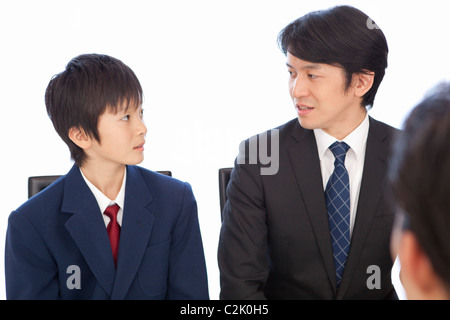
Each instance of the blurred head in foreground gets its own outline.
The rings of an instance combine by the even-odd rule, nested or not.
[[[394,254],[398,254],[401,266],[400,278],[406,292],[408,299],[450,299],[450,136],[450,82],[440,84],[431,90],[423,100],[413,110],[405,122],[404,130],[398,138],[390,168],[390,178],[397,204],[397,221],[392,240],[392,249]]]

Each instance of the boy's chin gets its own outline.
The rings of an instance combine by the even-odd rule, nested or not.
[[[138,159],[131,161],[127,161],[129,162],[123,164],[127,165],[137,165],[143,162],[144,158],[142,156],[142,159]]]

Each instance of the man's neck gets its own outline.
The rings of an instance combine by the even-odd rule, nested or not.
[[[367,114],[367,110],[363,107],[359,107],[358,113],[349,114],[347,118],[346,116],[343,121],[338,123],[335,123],[333,127],[329,128],[323,128],[322,130],[328,134],[332,136],[338,140],[341,141],[358,127],[364,120]]]

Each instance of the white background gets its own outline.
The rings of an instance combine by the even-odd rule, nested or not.
[[[434,84],[450,76],[450,62],[448,10],[445,0],[409,1],[354,1],[224,0],[122,1],[0,0],[0,94],[1,111],[0,204],[0,299],[4,299],[4,243],[8,214],[27,199],[27,178],[34,175],[65,174],[72,166],[67,147],[55,132],[45,110],[44,93],[50,78],[63,70],[69,59],[83,53],[104,53],[120,59],[134,70],[141,82],[145,96],[145,118],[148,129],[144,167],[154,170],[171,170],[174,177],[191,183],[197,199],[207,264],[211,299],[217,299],[219,294],[219,274],[217,266],[217,247],[220,224],[218,185],[218,168],[232,166],[241,140],[286,122],[296,116],[288,95],[285,59],[276,42],[279,31],[291,21],[311,11],[341,4],[354,5],[366,13],[381,27],[387,38],[390,51],[387,71],[370,114],[375,118],[396,127],[401,127],[403,120],[410,110]]]

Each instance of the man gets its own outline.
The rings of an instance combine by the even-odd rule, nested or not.
[[[450,277],[448,271],[450,267],[450,235],[448,231],[450,226],[450,108],[450,83],[442,83],[426,96],[422,102],[414,108],[405,123],[403,132],[397,141],[390,172],[390,176],[395,194],[398,207],[398,220],[392,240],[392,247],[394,254],[398,254],[401,266],[401,280],[408,299],[450,299]]]
[[[69,172],[43,191],[30,199],[11,214],[8,221],[5,255],[6,292],[8,299],[159,299],[208,299],[207,276],[201,236],[199,228],[196,203],[190,184],[135,166],[142,162],[147,129],[143,121],[142,88],[134,72],[120,60],[106,55],[88,54],[72,58],[64,71],[53,77],[48,86],[45,97],[47,111],[57,132],[68,146],[75,164]]]
[[[391,282],[392,261],[389,250],[389,241],[394,217],[386,186],[387,163],[391,142],[396,130],[368,116],[367,111],[373,104],[376,93],[385,73],[388,50],[386,40],[381,30],[374,27],[369,17],[357,9],[347,6],[339,6],[326,10],[309,13],[288,25],[279,35],[279,44],[286,56],[289,75],[289,90],[298,118],[270,131],[272,138],[268,146],[264,145],[269,132],[250,139],[241,149],[233,170],[227,192],[228,200],[224,208],[218,255],[221,278],[221,299],[389,299],[397,298]],[[278,155],[278,171],[273,174],[263,174],[267,161],[254,161],[256,149],[262,149]],[[255,149],[254,141],[261,142]]]

